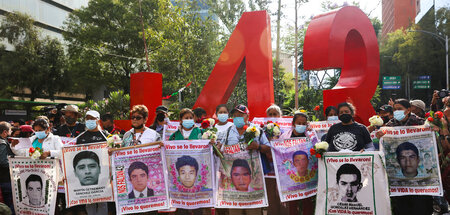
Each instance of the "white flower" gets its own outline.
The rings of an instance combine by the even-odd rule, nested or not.
[[[203,132],[202,139],[209,139],[209,138],[211,135],[210,131],[206,131],[204,134]]]
[[[255,133],[255,137],[259,137],[260,136],[260,132],[258,128],[255,127],[256,131]]]
[[[210,138],[211,139],[217,140],[215,139],[217,139],[217,135],[216,134],[212,134]]]
[[[383,121],[381,117],[377,115],[375,115],[371,117],[370,116],[369,121],[371,126],[382,126],[384,122]]]
[[[273,130],[273,135],[276,136],[280,135],[281,133],[280,128],[277,126],[275,126]]]
[[[250,126],[246,129],[246,133],[247,131],[248,133],[252,131],[251,130],[252,126]]]
[[[273,123],[269,123],[267,126],[268,131],[269,130],[273,128],[274,126],[274,124]]]
[[[208,118],[208,120],[210,124],[209,128],[210,126],[211,128],[214,127],[215,121],[213,118]]]
[[[323,149],[323,150],[327,150],[329,146],[327,142],[323,141],[321,142],[320,142],[316,144],[315,145],[316,150]]]
[[[41,155],[41,153],[37,150],[32,154],[31,159],[36,160],[37,158],[38,160]]]

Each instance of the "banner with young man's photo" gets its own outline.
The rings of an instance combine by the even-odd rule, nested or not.
[[[239,209],[268,207],[265,184],[260,155],[259,151],[246,149],[248,145],[245,143],[241,143],[224,147],[223,157],[220,161],[218,176],[216,178],[216,195],[215,208],[235,208]]]
[[[158,144],[146,144],[123,148],[113,151],[112,156],[112,167],[114,182],[114,193],[116,201],[116,214],[128,214],[132,213],[153,211],[162,209],[166,209],[170,208],[167,185],[166,168],[163,151]]]
[[[382,152],[333,152],[329,153],[324,153],[323,157],[319,160],[319,176],[316,207],[315,214],[320,215],[324,214],[331,215],[347,215],[360,214],[371,215],[380,214],[387,215],[391,214],[390,201],[386,171],[382,159]]]
[[[385,154],[386,164],[386,170],[388,175],[390,188],[391,196],[416,195],[424,195],[443,196],[443,191],[439,166],[436,140],[435,135],[430,127],[422,126],[405,126],[403,127],[382,127],[381,129],[385,134],[380,141],[381,147]]]
[[[164,126],[163,137],[160,138],[164,140],[164,141],[168,141],[171,135],[177,131],[180,125],[180,122],[178,121],[170,121],[165,125]]]
[[[16,214],[55,214],[57,189],[59,174],[59,160],[55,159],[35,160],[29,158],[18,157],[14,158],[9,158],[11,181],[13,196],[13,201]]]
[[[72,146],[76,145],[76,138],[71,137],[59,136],[64,147],[68,146]]]
[[[112,183],[110,176],[110,161],[108,151],[108,147],[106,143],[93,143],[95,144],[90,144],[65,147],[62,148],[63,167],[65,182],[65,187],[66,203],[67,207],[71,207],[75,205],[96,203],[101,202],[110,202],[114,201]]]
[[[320,139],[326,134],[331,126],[340,122],[339,120],[334,120],[332,121],[313,121],[309,122],[309,128],[315,130],[319,138]]]
[[[176,208],[193,209],[204,207],[214,207],[214,190],[213,192],[214,182],[213,178],[214,170],[212,152],[212,148],[208,140],[182,140],[178,141],[168,141],[164,142],[165,150],[166,165],[168,169],[168,182],[169,194],[171,201],[171,206]]]
[[[312,141],[308,137],[279,140],[271,140],[272,148],[272,153],[279,194],[281,202],[291,201],[310,197],[316,195],[317,190],[318,170],[317,158],[311,155],[310,150],[317,141]]]

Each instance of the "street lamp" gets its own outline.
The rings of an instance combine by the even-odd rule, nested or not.
[[[435,37],[440,43],[442,45],[445,47],[446,52],[446,90],[449,90],[449,73],[448,50],[448,37],[449,36],[445,35],[445,39],[443,36],[427,31],[421,30],[407,30],[410,32],[420,32],[424,33],[429,34]],[[441,40],[443,40],[445,42],[445,46],[442,44]]]

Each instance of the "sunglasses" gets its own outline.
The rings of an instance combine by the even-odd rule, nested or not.
[[[132,116],[131,119],[134,120],[140,120],[144,117],[140,116]]]

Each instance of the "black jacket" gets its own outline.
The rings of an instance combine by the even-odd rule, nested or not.
[[[153,189],[147,188],[147,197],[153,196],[154,194],[154,193]],[[129,200],[130,199],[132,199],[136,198],[134,194],[134,193],[133,189],[128,195]]]

